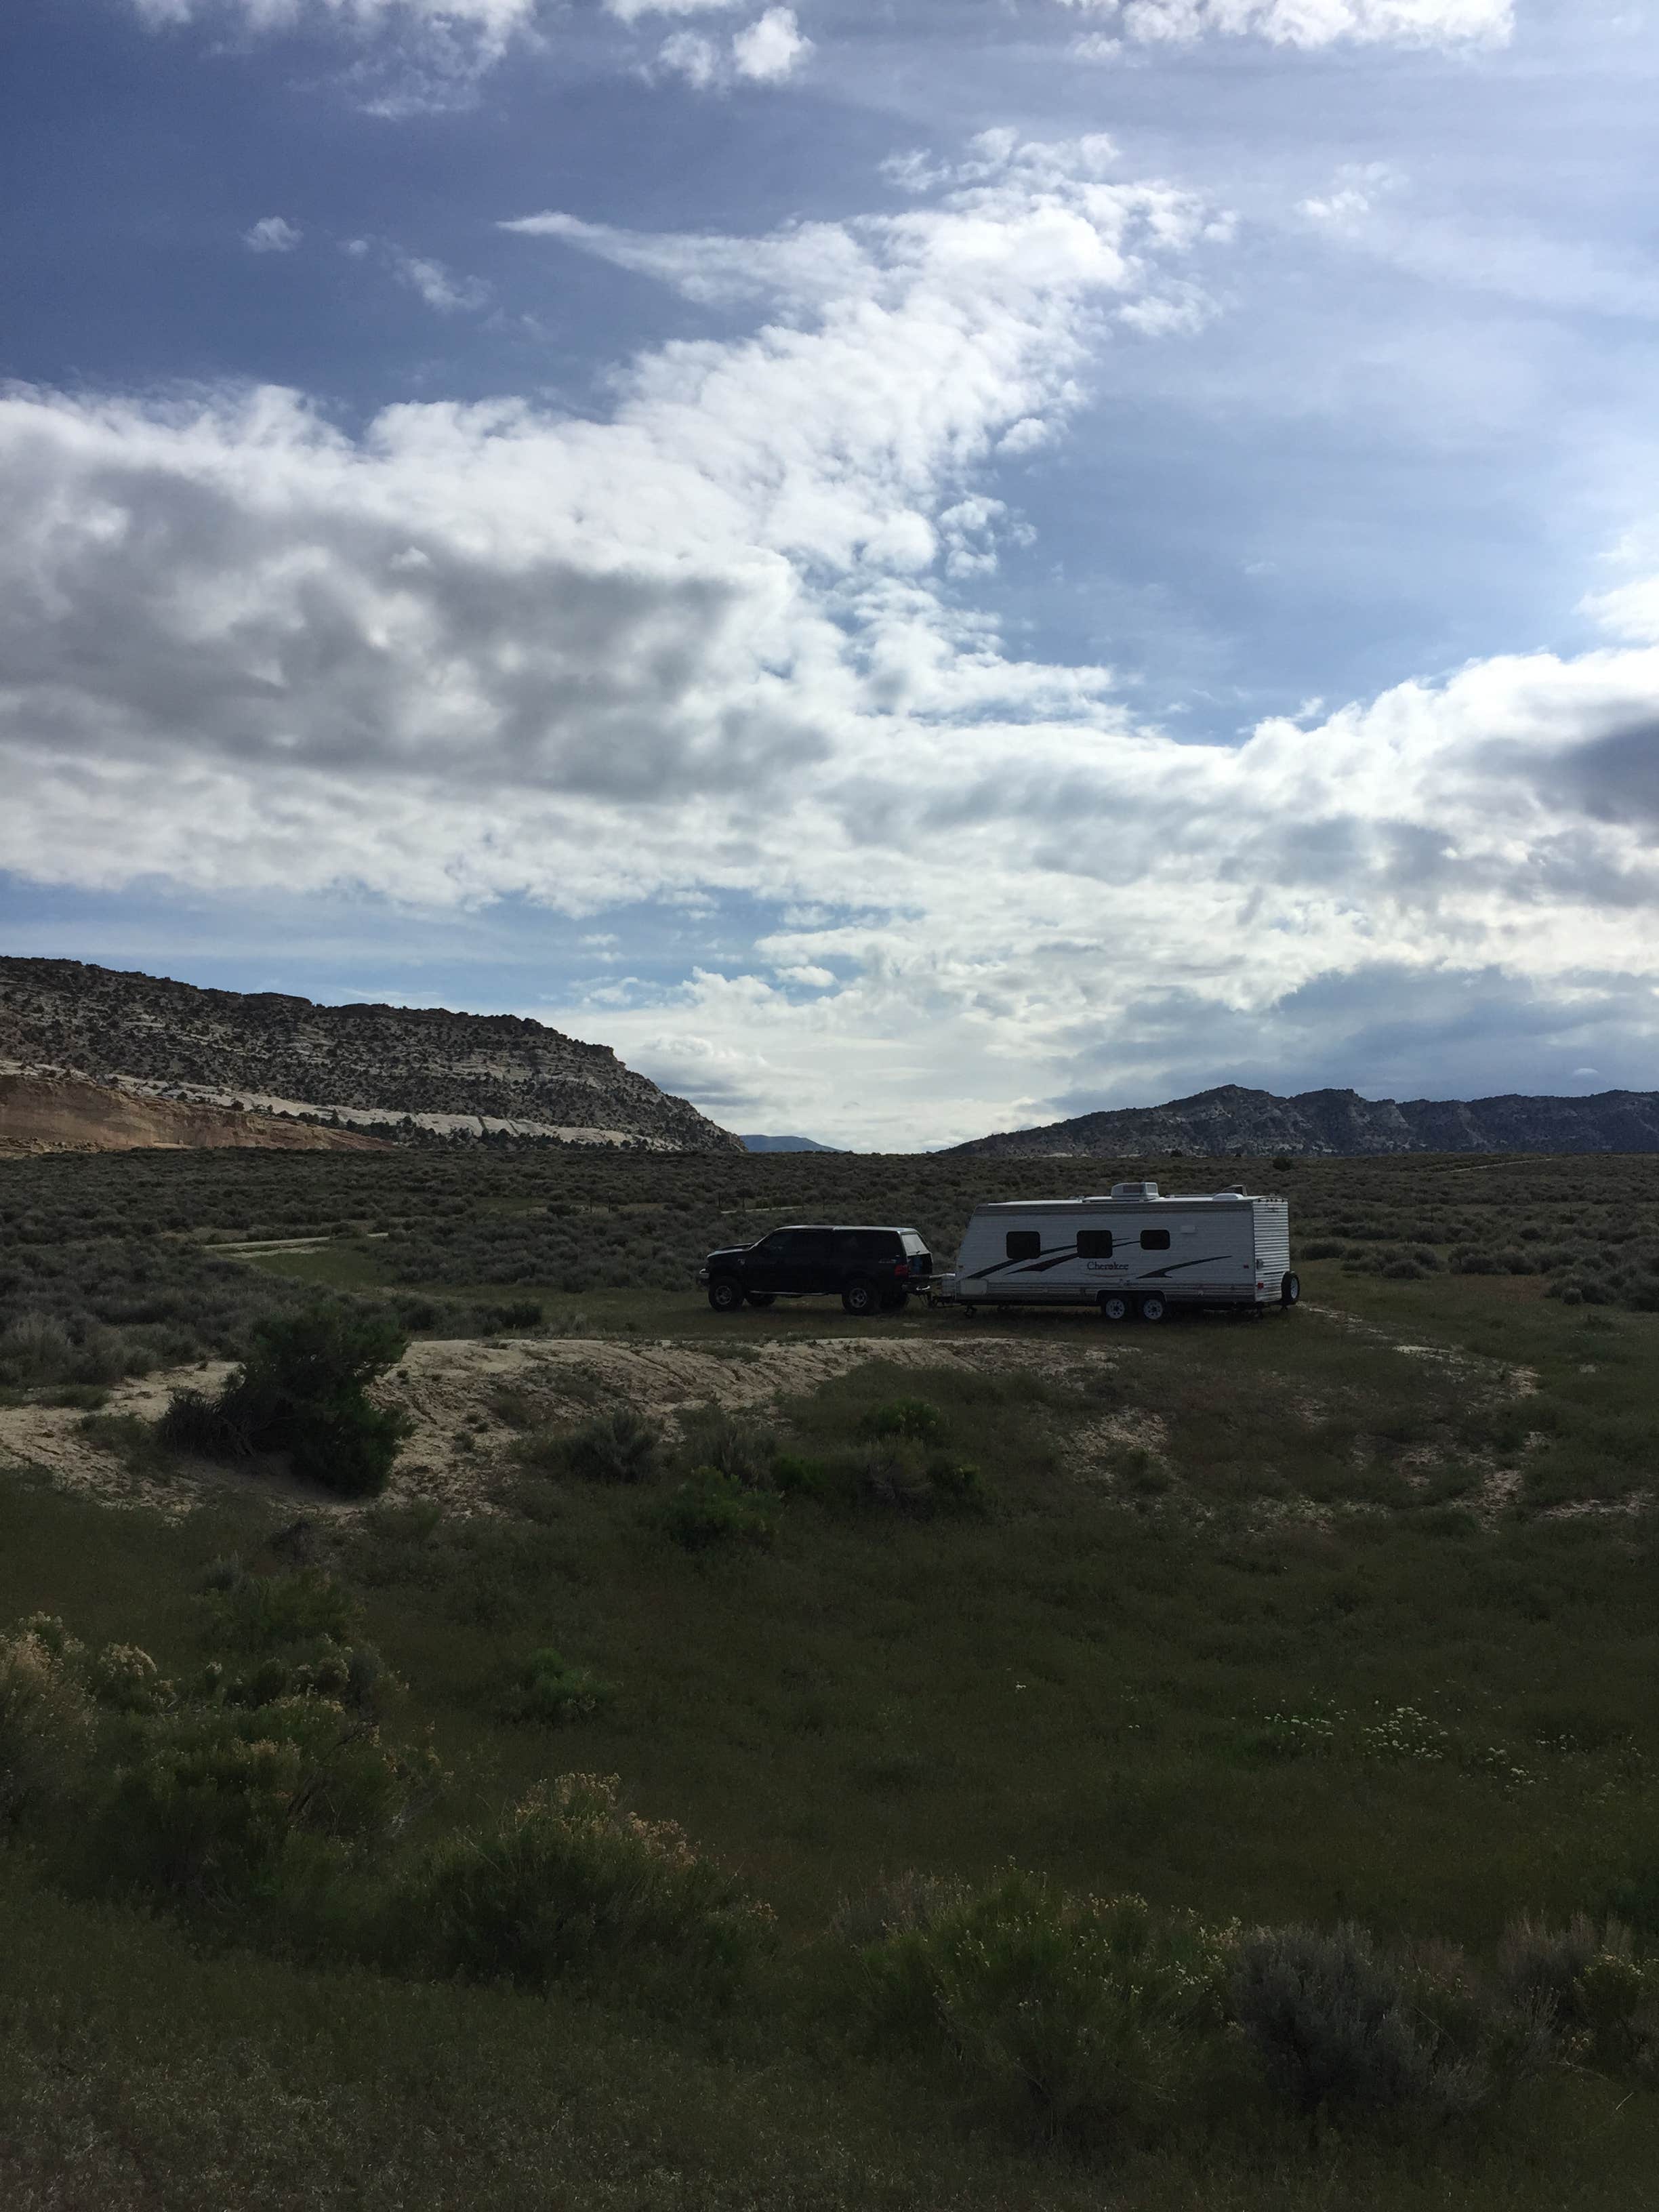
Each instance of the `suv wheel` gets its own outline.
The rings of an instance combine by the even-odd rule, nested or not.
[[[738,1282],[729,1277],[718,1277],[710,1283],[708,1291],[708,1304],[718,1313],[727,1314],[735,1312],[743,1304],[744,1295]]]
[[[1097,1303],[1102,1317],[1109,1322],[1121,1323],[1128,1318],[1131,1310],[1129,1300],[1125,1293],[1108,1291],[1101,1293]]]
[[[1159,1293],[1148,1293],[1140,1297],[1138,1306],[1139,1318],[1145,1322],[1154,1323],[1164,1321],[1168,1310],[1165,1298]]]
[[[1283,1278],[1281,1285],[1281,1305],[1286,1309],[1295,1306],[1299,1301],[1301,1286],[1298,1275],[1293,1272],[1287,1272]]]
[[[842,1296],[842,1309],[849,1315],[857,1317],[868,1317],[878,1310],[879,1295],[874,1282],[860,1278],[849,1282],[843,1290]]]
[[[750,1291],[744,1294],[746,1302],[751,1308],[763,1309],[769,1308],[774,1304],[776,1294]]]

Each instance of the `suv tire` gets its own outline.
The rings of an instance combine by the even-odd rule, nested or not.
[[[1154,1292],[1143,1295],[1138,1302],[1138,1316],[1142,1322],[1151,1323],[1163,1322],[1168,1312],[1166,1299],[1160,1294]]]
[[[729,1314],[737,1311],[743,1304],[744,1294],[739,1283],[728,1275],[714,1278],[708,1285],[708,1300],[710,1306],[716,1313]]]
[[[1103,1319],[1110,1323],[1121,1323],[1129,1318],[1132,1310],[1129,1299],[1125,1292],[1107,1291],[1100,1294],[1097,1303]]]
[[[775,1294],[750,1291],[744,1294],[745,1302],[752,1308],[763,1309],[771,1307],[775,1303]]]
[[[844,1311],[854,1317],[866,1318],[874,1315],[879,1309],[880,1298],[877,1285],[868,1279],[860,1277],[848,1283],[841,1295]]]

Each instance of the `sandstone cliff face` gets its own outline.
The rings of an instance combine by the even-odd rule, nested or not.
[[[386,1130],[404,1121],[454,1138],[518,1134],[600,1143],[641,1143],[653,1149],[741,1151],[740,1140],[623,1065],[607,1047],[586,1045],[529,1019],[370,1005],[324,1006],[295,996],[222,992],[72,962],[0,957],[0,1066],[18,1073],[71,1075],[140,1095],[209,1105],[253,1107],[275,1115],[333,1115],[349,1127]]]
[[[1227,1085],[1157,1107],[1103,1111],[1030,1129],[991,1135],[951,1149],[965,1153],[1132,1158],[1176,1151],[1196,1155],[1354,1156],[1411,1152],[1533,1152],[1545,1153],[1659,1152],[1659,1093],[1614,1091],[1582,1098],[1504,1096],[1469,1102],[1368,1101],[1349,1090],[1324,1090],[1287,1097],[1237,1085]]]
[[[73,1078],[0,1075],[0,1155],[62,1151],[106,1151],[165,1148],[228,1148],[295,1151],[392,1151],[384,1140],[365,1134],[268,1115],[153,1097]]]

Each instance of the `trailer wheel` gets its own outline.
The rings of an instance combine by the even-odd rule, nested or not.
[[[866,1279],[856,1279],[846,1285],[842,1295],[842,1308],[849,1316],[863,1318],[873,1315],[878,1309],[879,1295],[874,1283]]]
[[[729,1277],[718,1277],[708,1285],[708,1304],[718,1313],[727,1314],[734,1312],[741,1306],[744,1295],[738,1282]]]
[[[1138,1303],[1138,1317],[1144,1322],[1155,1323],[1163,1322],[1166,1317],[1168,1309],[1165,1299],[1161,1294],[1151,1293],[1141,1296]]]
[[[1103,1320],[1111,1323],[1121,1323],[1128,1318],[1131,1310],[1128,1297],[1121,1291],[1102,1291],[1097,1301],[1099,1310]]]
[[[1282,1279],[1281,1288],[1281,1306],[1287,1310],[1295,1306],[1299,1301],[1301,1286],[1297,1274],[1293,1272],[1287,1272]]]
[[[763,1309],[771,1307],[775,1304],[775,1294],[750,1291],[744,1294],[746,1303],[752,1308]]]

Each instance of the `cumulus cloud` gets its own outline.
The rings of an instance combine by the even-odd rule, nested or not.
[[[773,6],[732,40],[732,63],[738,77],[758,82],[781,82],[791,76],[811,51],[811,42],[800,33],[793,9],[782,6]]]
[[[659,46],[655,64],[659,71],[679,76],[697,90],[729,88],[735,82],[778,85],[791,77],[812,51],[811,41],[801,33],[793,10],[775,5],[724,43],[697,31],[684,29],[671,33]],[[652,0],[651,12],[692,13],[726,0],[696,0],[696,9],[684,5],[665,9]]]
[[[1468,42],[1504,43],[1513,33],[1513,0],[1061,0],[1111,18],[1114,30],[1142,45],[1189,44],[1206,35],[1256,36],[1277,45],[1312,50],[1341,42],[1446,46]],[[1091,58],[1109,58],[1114,49],[1103,33],[1090,39]]]
[[[243,243],[249,251],[259,254],[291,252],[301,244],[303,234],[300,228],[278,215],[260,219],[243,234]]]
[[[1184,1016],[1213,1036],[1345,977],[1496,975],[1552,1003],[1657,1002],[1659,659],[1631,585],[1607,617],[1618,641],[1577,659],[1517,655],[1331,710],[1264,721],[1239,744],[1179,742],[1136,714],[1107,668],[1023,660],[957,592],[1016,543],[1023,525],[986,476],[1001,451],[1062,435],[1103,346],[1171,343],[1203,306],[1202,255],[1224,251],[1226,223],[1189,195],[1120,178],[1107,141],[1036,146],[992,133],[897,212],[744,238],[623,232],[552,212],[514,223],[527,252],[592,254],[752,317],[747,335],[665,344],[628,365],[604,421],[508,401],[391,407],[354,436],[291,392],[155,402],[17,391],[0,403],[0,470],[9,525],[0,544],[0,866],[37,879],[104,888],[150,877],[207,890],[358,889],[432,908],[518,895],[600,920],[631,899],[762,901],[779,915],[746,973],[707,969],[671,989],[625,977],[553,1017],[613,1042],[653,1073],[804,1122],[827,1095],[851,1102],[824,1133],[911,1138],[925,1097],[942,1140],[1041,1104],[1109,1040]],[[1607,1062],[1593,1027],[1559,1019],[1574,1065]]]

